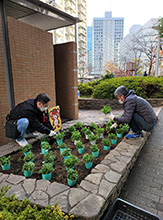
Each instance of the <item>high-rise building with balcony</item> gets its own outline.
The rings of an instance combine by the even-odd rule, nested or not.
[[[92,27],[88,26],[90,27],[87,27],[87,59],[88,69],[88,73],[91,73],[92,71]]]
[[[75,26],[70,26],[66,28],[61,28],[55,31],[51,31],[53,34],[53,40],[55,44],[59,43],[63,43],[72,41],[76,41],[77,43],[77,50],[78,57],[77,55],[78,65],[78,75],[82,75],[86,72],[87,68],[87,23],[86,4],[86,0],[41,0],[67,13],[75,17],[79,17],[79,19],[83,22],[77,23],[75,28]],[[76,40],[75,37],[75,33],[76,35]]]
[[[102,74],[104,69],[105,64],[109,61],[111,61],[117,64],[118,62],[118,46],[119,42],[123,39],[124,25],[124,18],[120,17],[112,17],[112,12],[105,12],[105,17],[103,18],[95,18],[93,19],[92,32],[92,59],[93,73],[96,74]]]

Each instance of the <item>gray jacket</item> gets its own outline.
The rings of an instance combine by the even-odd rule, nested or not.
[[[118,124],[123,123],[127,123],[129,124],[131,120],[134,113],[136,113],[140,115],[145,121],[149,123],[152,123],[157,120],[156,119],[157,117],[151,105],[144,99],[136,95],[134,91],[132,90],[131,89],[125,97],[125,101],[124,99],[123,106],[124,112],[122,116],[115,119]]]

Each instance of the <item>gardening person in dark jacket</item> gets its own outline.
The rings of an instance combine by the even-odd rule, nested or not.
[[[11,120],[17,124],[17,129],[19,133],[19,135],[16,140],[16,141],[20,146],[24,146],[28,144],[28,143],[24,137],[25,133],[29,134],[35,131],[52,136],[56,134],[51,124],[50,123],[48,114],[47,109],[49,105],[50,99],[48,95],[44,93],[40,93],[35,99],[29,99],[23,102],[18,104],[7,116],[6,118],[7,120]]]
[[[112,125],[112,127],[116,128],[118,124],[124,123],[128,123],[132,129],[132,131],[135,133],[131,134],[127,134],[126,137],[129,138],[138,138],[142,137],[142,130],[147,131],[151,131],[155,126],[156,121],[157,117],[151,105],[144,99],[136,95],[134,91],[132,90],[128,91],[126,87],[124,86],[120,86],[115,90],[114,94],[117,99],[118,99],[119,103],[123,104],[124,113],[123,113],[121,117],[117,117],[117,118],[112,114],[108,114],[107,117],[108,118],[112,120],[114,119],[117,122]]]

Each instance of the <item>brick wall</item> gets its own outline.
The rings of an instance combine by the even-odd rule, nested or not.
[[[9,40],[10,48],[11,61],[12,69],[14,89],[15,103],[16,104],[29,98],[33,98],[41,92],[45,92],[50,96],[51,100],[51,106],[54,106],[56,103],[55,97],[54,64],[53,45],[52,38],[52,34],[39,29],[30,25],[14,19],[15,18],[8,17]]]
[[[35,27],[29,25],[8,16],[8,26],[9,40],[11,60],[11,65],[12,69],[14,90],[15,104],[17,104],[29,98],[35,98],[37,94],[41,92],[45,92],[50,96],[51,100],[50,106],[55,106],[56,104],[55,84],[54,65],[54,58],[52,36],[50,33],[46,32]],[[5,70],[3,53],[2,46],[2,29],[0,23],[0,95],[0,109],[1,113],[0,118],[0,145],[1,145],[11,140],[4,137],[4,129],[2,125],[5,123],[5,117],[8,111],[8,103],[7,90]]]
[[[9,110],[7,91],[6,73],[5,70],[5,62],[4,57],[3,44],[2,37],[1,15],[0,16],[0,144],[3,144],[7,142],[8,140],[9,139],[5,138],[4,125],[6,120],[5,119],[6,115]]]
[[[62,44],[56,45],[54,45],[55,68],[56,84],[56,93],[57,105],[59,105],[61,109],[61,117],[64,118],[73,119],[77,119],[78,117],[78,105],[77,84],[77,55],[76,50],[77,52],[76,43],[74,42],[71,42]]]

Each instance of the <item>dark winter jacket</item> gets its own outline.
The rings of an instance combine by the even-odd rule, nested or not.
[[[118,124],[123,123],[127,123],[129,124],[132,118],[134,112],[140,115],[145,121],[149,123],[152,123],[157,120],[156,119],[157,117],[151,105],[144,99],[136,95],[134,91],[132,90],[131,89],[125,97],[125,101],[124,99],[123,106],[124,112],[122,116],[115,119]]]
[[[32,129],[31,128],[41,133],[49,134],[50,132],[50,130],[54,130],[51,124],[50,123],[48,113],[42,112],[37,108],[36,101],[35,99],[28,99],[28,100],[18,104],[9,114],[6,118],[9,118],[9,120],[13,120],[17,121],[17,120],[22,118],[26,118],[29,120],[29,124],[28,129]],[[45,114],[45,122],[43,122],[43,114]]]

